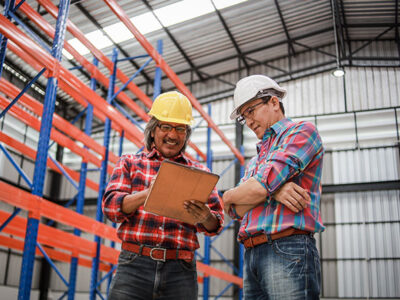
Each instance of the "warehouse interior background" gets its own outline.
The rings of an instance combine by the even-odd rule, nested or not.
[[[235,185],[240,177],[240,169],[255,153],[256,136],[248,129],[230,120],[235,83],[242,77],[253,74],[267,74],[289,91],[284,103],[288,118],[313,122],[320,132],[325,149],[322,196],[322,217],[326,230],[317,236],[322,268],[321,299],[400,299],[400,159],[399,146],[400,68],[399,0],[309,0],[70,0],[29,0],[23,1],[3,0],[0,32],[2,36],[0,94],[0,299],[16,299],[21,294],[36,299],[105,299],[119,246],[113,226],[99,214],[99,198],[111,170],[121,153],[137,153],[143,147],[142,133],[153,96],[160,92],[179,90],[189,97],[195,109],[195,125],[188,153],[222,176],[217,186],[221,193]],[[206,239],[200,235],[201,247],[197,252],[198,262],[224,273],[211,272],[209,277],[199,268],[199,299],[241,299],[239,285],[242,250],[234,237],[239,226],[226,217],[224,232],[216,238]],[[52,128],[49,143],[41,137]],[[45,131],[42,127],[51,115]],[[106,159],[105,150],[108,146],[110,153]]]

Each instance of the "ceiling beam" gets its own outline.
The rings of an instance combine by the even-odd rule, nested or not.
[[[155,13],[152,7],[148,1],[146,0],[142,0],[143,2],[157,20],[159,22],[163,29],[183,56],[187,62],[197,75],[201,81],[205,80],[205,79],[198,69],[191,60],[178,42],[167,27],[165,27],[161,21]]]
[[[399,59],[400,57],[400,44],[399,27],[399,21],[398,17],[399,13],[399,0],[396,0],[395,7],[395,40],[397,44]]]
[[[366,43],[355,50],[350,54],[352,56],[370,44],[375,41],[379,40],[380,37],[384,35],[395,27],[394,23],[393,25],[392,23],[391,26],[376,36],[375,38],[371,39],[368,41]]]
[[[287,41],[281,41],[265,46],[264,46],[244,52],[242,53],[249,59],[248,55],[258,52],[267,50],[268,49],[282,45],[287,43]],[[226,61],[233,60],[238,58],[238,55],[231,55],[217,60],[208,62],[198,66],[199,69],[206,68],[206,67],[225,62]],[[326,27],[328,28],[318,30],[316,31],[305,34],[292,39],[292,41],[294,41],[304,39],[314,35],[322,34],[328,32],[332,31],[332,27]],[[191,71],[190,70],[190,69],[186,69],[178,72],[175,74],[180,75]],[[286,56],[282,56],[284,57],[279,57],[281,58],[288,57]],[[274,58],[275,61],[278,58]]]
[[[289,34],[288,29],[285,22],[278,0],[275,0],[275,5],[277,9],[282,25],[283,28],[285,33],[288,45],[289,52],[289,56],[293,55],[294,57],[296,54],[294,47],[292,43],[292,40]]]
[[[218,17],[223,26],[238,54],[239,59],[241,59],[245,65],[247,70],[248,68],[249,70],[249,66],[246,60],[246,58],[243,54],[239,46],[229,28],[225,20],[220,12],[215,5],[213,0],[211,0],[211,2]]]
[[[115,43],[108,33],[107,33],[95,18],[83,7],[81,3],[77,3],[76,6],[96,27],[98,29],[112,42],[114,46],[118,48],[118,49],[124,57],[130,57],[130,55],[117,43]],[[140,73],[145,79],[148,83],[153,84],[153,81],[149,76],[143,69]],[[138,70],[140,67],[135,61],[131,60],[128,61]]]
[[[338,44],[338,45],[340,49],[339,56],[341,59],[347,56],[346,55],[344,32],[342,20],[341,15],[339,9],[339,5],[338,1],[333,1],[334,5],[334,11],[335,23],[338,28],[337,32]]]
[[[352,65],[352,57],[351,52],[352,54],[352,49],[350,37],[349,33],[348,26],[346,18],[345,10],[343,0],[340,0],[340,9],[342,17],[343,24],[345,32],[346,37],[345,39],[347,43],[348,51],[349,55],[348,56],[349,64]]]

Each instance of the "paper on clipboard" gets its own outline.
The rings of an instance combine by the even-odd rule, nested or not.
[[[211,173],[192,167],[165,160],[162,163],[156,178],[148,195],[144,205],[144,210],[155,214],[179,220],[191,224],[195,224],[195,219],[184,209],[183,204],[185,200],[197,200],[206,203],[212,191],[219,179],[219,175]]]

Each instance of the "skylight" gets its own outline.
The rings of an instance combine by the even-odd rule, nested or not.
[[[213,6],[210,0],[183,0],[161,8],[154,10],[155,13],[162,23],[162,25],[156,19],[151,12],[145,13],[141,15],[131,18],[132,22],[140,32],[144,35],[157,30],[161,29],[163,24],[166,27],[173,25],[213,12],[214,10]],[[103,28],[116,44],[134,38],[132,34],[121,21],[112,25]],[[112,43],[100,30],[96,30],[85,35],[86,37],[96,48],[101,49],[112,45]],[[248,0],[213,0],[216,7],[220,10],[224,8],[238,4]],[[68,41],[82,56],[91,52],[77,39],[75,38]],[[64,49],[63,53],[68,59],[72,59],[72,56]]]

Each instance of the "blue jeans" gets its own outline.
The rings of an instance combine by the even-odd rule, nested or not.
[[[167,260],[166,262],[156,261],[146,256],[142,256],[128,251],[122,250],[119,257],[117,271],[112,281],[108,299],[114,300],[131,299],[139,299],[146,300],[153,299],[190,300],[197,299],[198,293],[196,261],[188,262],[181,260]]]
[[[244,261],[244,299],[248,300],[275,299],[288,299],[292,300],[303,299],[319,299],[320,289],[320,260],[314,237],[308,235],[293,235],[262,244],[255,247],[246,249]]]

